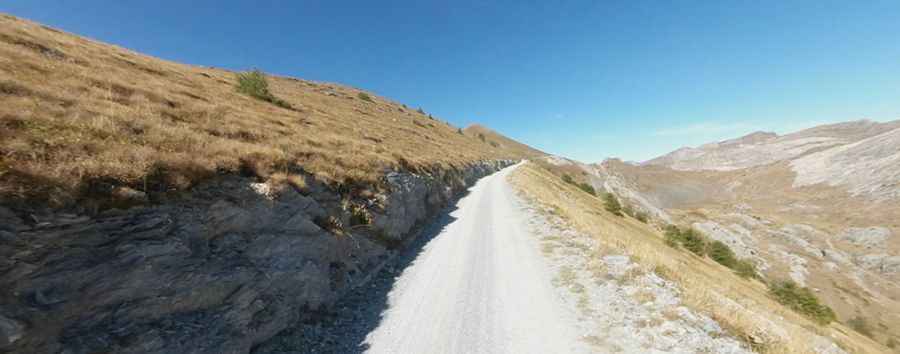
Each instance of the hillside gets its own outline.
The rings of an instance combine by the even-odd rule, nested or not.
[[[0,198],[27,206],[31,200],[54,206],[70,206],[83,199],[101,199],[120,186],[155,195],[161,192],[186,189],[216,174],[250,171],[264,179],[278,172],[301,173],[335,185],[366,185],[378,182],[387,170],[425,171],[442,168],[460,168],[482,160],[523,157],[527,150],[498,135],[501,146],[494,146],[470,136],[459,134],[456,128],[419,109],[347,86],[268,75],[269,88],[274,96],[287,104],[277,105],[236,92],[237,74],[226,70],[173,63],[81,37],[7,15],[0,16]]]
[[[582,289],[597,284],[608,289],[617,284],[624,284],[623,292],[638,300],[638,304],[627,311],[639,314],[650,309],[649,317],[622,324],[639,327],[633,331],[650,332],[657,328],[663,333],[641,350],[666,350],[657,346],[665,345],[669,338],[683,335],[687,326],[699,319],[684,307],[713,319],[725,334],[739,339],[756,352],[773,353],[878,353],[884,348],[841,324],[819,325],[779,304],[771,297],[763,283],[755,279],[741,277],[710,259],[667,245],[661,231],[653,225],[648,225],[628,216],[617,216],[604,209],[604,201],[563,181],[542,165],[529,163],[512,174],[512,182],[526,199],[538,205],[548,217],[559,218],[567,231],[558,231],[553,238],[567,247],[563,252],[569,258],[587,255],[591,260],[586,266],[571,266],[567,273],[577,274],[576,279],[587,278],[586,285],[569,287],[580,304],[590,304],[598,295]],[[626,263],[632,263],[623,274],[615,275],[616,264],[604,264],[609,259],[620,259],[623,255]],[[653,289],[661,283],[676,287],[676,298]],[[602,316],[621,311],[616,303],[598,314],[585,313],[587,317]],[[702,343],[702,339],[694,337],[687,343],[679,343],[674,346],[679,349]],[[578,234],[588,235],[595,243],[586,245],[579,244]],[[727,347],[715,347],[714,352],[733,352]],[[553,252],[557,246],[544,248],[544,252]]]
[[[248,353],[290,329],[333,318],[333,304],[366,285],[413,245],[420,232],[478,180],[536,152],[493,131],[489,141],[464,132],[425,112],[352,87],[276,76],[185,65],[153,58],[10,16],[0,15],[0,289],[0,352],[43,353],[139,352],[144,353]]]
[[[476,138],[498,148],[515,153],[520,156],[531,158],[537,158],[549,155],[548,154],[524,144],[504,136],[488,128],[478,124],[474,124],[463,129],[465,135]]]
[[[650,212],[662,224],[670,223],[694,228],[710,238],[726,243],[741,257],[752,259],[767,279],[788,279],[812,289],[837,312],[838,320],[844,323],[866,323],[864,330],[883,344],[900,336],[900,318],[895,310],[900,307],[900,226],[896,222],[900,217],[897,199],[900,188],[900,154],[898,121],[884,123],[858,121],[821,126],[782,136],[755,133],[749,136],[676,151],[640,165],[611,160],[588,167],[597,185],[613,191],[636,208]]]

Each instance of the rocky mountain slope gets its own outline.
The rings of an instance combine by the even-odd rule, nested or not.
[[[301,321],[314,322],[330,313],[330,306],[343,295],[363,285],[417,236],[417,230],[477,179],[525,157],[522,147],[496,133],[491,143],[467,134],[423,111],[347,86],[266,75],[267,93],[257,98],[237,91],[239,73],[167,62],[6,15],[0,15],[0,288],[0,352],[63,353],[245,353]]]
[[[900,257],[900,202],[900,121],[887,122],[857,121],[821,126],[781,136],[770,133],[755,133],[739,138],[676,151],[641,164],[630,164],[615,160],[583,166],[597,186],[614,192],[628,203],[655,216],[660,225],[669,223],[692,227],[710,238],[727,243],[740,258],[751,259],[768,279],[789,279],[810,288],[837,312],[839,321],[853,324],[883,343],[900,338]]]

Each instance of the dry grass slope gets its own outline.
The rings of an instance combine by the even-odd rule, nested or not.
[[[704,258],[666,246],[660,231],[631,218],[617,217],[605,210],[601,199],[582,192],[537,164],[529,163],[511,176],[512,183],[531,200],[556,211],[576,229],[595,236],[602,244],[632,256],[647,271],[653,271],[679,284],[686,305],[707,314],[736,336],[750,343],[757,351],[771,353],[812,353],[817,345],[823,344],[815,336],[822,336],[833,340],[846,350],[855,353],[879,353],[886,349],[875,342],[838,323],[821,326],[777,303],[770,295],[765,285],[759,281],[744,279],[708,258]]]
[[[249,172],[265,178],[274,173],[303,173],[342,186],[377,184],[386,169],[401,169],[425,172],[434,168],[458,168],[478,160],[522,157],[521,151],[485,144],[475,138],[459,134],[456,128],[390,100],[346,86],[281,77],[268,77],[269,91],[286,104],[277,105],[242,94],[236,91],[236,73],[218,69],[176,64],[80,37],[0,13],[0,198],[6,203],[40,202],[62,207],[119,185],[147,192],[181,190],[218,173]]]

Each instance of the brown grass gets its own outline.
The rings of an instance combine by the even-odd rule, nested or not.
[[[661,234],[650,226],[631,219],[616,217],[604,211],[602,200],[582,192],[536,164],[530,163],[511,174],[512,183],[529,199],[547,208],[555,210],[577,230],[594,236],[604,246],[629,255],[646,271],[661,271],[661,275],[679,285],[685,305],[710,316],[737,337],[748,342],[763,341],[753,347],[759,351],[774,353],[810,353],[813,335],[820,335],[833,340],[848,351],[856,353],[876,353],[885,351],[884,347],[838,323],[820,326],[779,304],[769,296],[765,285],[757,281],[743,279],[710,260],[679,251],[665,245]],[[773,327],[782,328],[783,336],[771,335]]]
[[[0,196],[6,201],[38,201],[55,206],[68,205],[97,191],[97,186],[122,185],[149,192],[181,190],[218,173],[249,172],[265,177],[275,172],[295,171],[335,184],[376,184],[387,169],[402,169],[425,172],[435,168],[458,168],[479,160],[522,157],[520,151],[485,144],[475,138],[457,133],[456,127],[408,109],[393,101],[346,86],[280,77],[268,77],[271,93],[290,104],[288,109],[241,94],[235,91],[236,73],[218,69],[177,64],[68,34],[28,21],[0,14]]]

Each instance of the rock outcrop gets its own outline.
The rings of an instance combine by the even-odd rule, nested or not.
[[[0,208],[0,341],[0,351],[63,353],[121,352],[126,353],[244,353],[297,321],[313,318],[350,289],[364,283],[368,276],[395,253],[392,249],[414,237],[417,228],[478,178],[508,165],[513,161],[493,161],[427,175],[393,172],[385,177],[386,192],[366,198],[346,195],[314,183],[308,190],[259,184],[253,177],[223,176],[198,186],[177,200],[158,205],[107,211],[95,216],[49,213],[34,216],[25,211]],[[365,215],[365,225],[353,220],[356,213]]]

